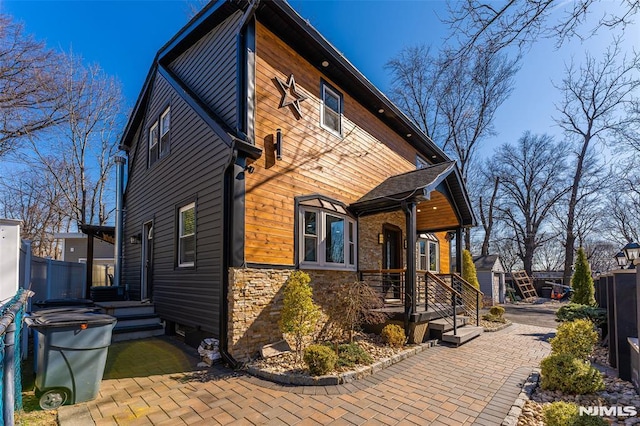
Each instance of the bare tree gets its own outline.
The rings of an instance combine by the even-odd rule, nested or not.
[[[437,57],[431,54],[430,48],[425,46],[405,48],[400,54],[388,62],[386,67],[390,70],[394,78],[391,90],[391,96],[421,128],[431,138],[440,144],[445,151],[457,160],[464,181],[468,182],[469,171],[473,166],[479,148],[483,140],[494,134],[493,122],[496,111],[512,92],[513,79],[518,69],[518,59],[510,60],[506,56],[496,52],[490,46],[477,49],[463,56],[456,56],[450,51],[442,51]],[[470,232],[465,232],[465,247],[471,250],[471,241]]]
[[[32,251],[36,256],[57,258],[60,254],[55,247],[53,237],[54,233],[61,232],[67,230],[69,222],[66,213],[68,207],[59,189],[51,180],[49,175],[43,175],[27,170],[4,177],[0,184],[2,196],[0,200],[1,212],[2,217],[22,220],[21,233],[21,238],[31,241]]]
[[[58,56],[32,37],[26,34],[22,24],[16,23],[8,15],[0,15],[0,111],[0,158],[5,155],[14,148],[17,143],[28,134],[33,135],[64,120],[64,112],[60,108],[59,101],[62,95],[57,74]]]
[[[545,227],[551,216],[552,210],[556,203],[565,196],[568,190],[564,173],[566,150],[563,144],[556,144],[549,135],[535,135],[527,131],[515,145],[505,144],[498,149],[492,160],[491,166],[499,177],[500,183],[496,208],[500,219],[510,231],[518,246],[518,255],[527,273],[531,276],[534,260],[534,255],[537,248],[556,235],[547,233]]]
[[[481,190],[482,194],[478,196],[478,209],[480,220],[484,233],[481,249],[481,256],[488,256],[490,253],[490,245],[494,223],[495,207],[500,181],[499,176],[489,171],[488,173],[483,173],[482,189]]]
[[[623,27],[631,23],[635,14],[640,10],[640,0],[620,0],[620,12],[613,11],[607,12],[590,28],[584,28],[584,24],[589,25],[588,16],[597,2],[593,0],[580,0],[559,3],[553,0],[536,0],[510,1],[499,3],[475,0],[465,0],[449,4],[449,17],[444,21],[450,25],[452,32],[461,44],[463,53],[488,43],[498,50],[511,46],[525,48],[541,37],[555,37],[559,46],[570,37],[584,39],[604,27]]]
[[[622,58],[618,39],[599,60],[587,53],[584,63],[577,68],[573,63],[566,67],[564,80],[557,87],[563,95],[562,100],[557,106],[558,116],[555,121],[563,130],[575,148],[572,181],[566,214],[565,231],[565,252],[564,279],[567,283],[571,279],[575,248],[575,223],[580,203],[586,202],[606,186],[606,180],[594,178],[593,173],[602,167],[597,157],[592,154],[593,143],[605,143],[607,138],[614,138],[618,134],[624,134],[628,126],[637,125],[640,121],[640,115],[628,113],[637,102],[634,94],[640,86],[640,56],[634,55],[630,59]]]
[[[63,123],[53,128],[45,135],[29,135],[30,150],[22,155],[25,161],[29,161],[34,171],[49,175],[64,197],[70,209],[68,213],[70,218],[80,224],[105,224],[111,210],[108,206],[113,200],[109,199],[108,179],[113,168],[111,157],[115,154],[122,126],[122,97],[119,82],[108,76],[97,66],[84,66],[80,58],[69,55],[64,63],[63,84],[65,88],[65,95],[61,105],[67,118]]]

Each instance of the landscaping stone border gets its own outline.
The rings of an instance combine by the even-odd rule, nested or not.
[[[516,426],[526,401],[529,400],[532,394],[537,387],[540,379],[540,370],[535,368],[522,386],[522,389],[516,400],[513,404],[508,414],[502,422],[501,426]]]
[[[271,372],[252,366],[247,366],[247,372],[252,375],[267,380],[285,385],[308,386],[329,386],[350,383],[371,375],[436,345],[438,340],[430,340],[425,343],[413,346],[398,353],[390,357],[379,360],[370,365],[358,367],[354,370],[332,375],[316,376],[296,375],[283,372]]]
[[[484,332],[495,332],[500,331],[512,325],[513,323],[510,321],[508,321],[508,322],[495,327],[489,328],[483,327]]]

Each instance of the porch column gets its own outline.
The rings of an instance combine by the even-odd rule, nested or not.
[[[455,242],[456,240],[456,273],[461,274],[462,274],[462,228],[457,228],[456,231]]]
[[[88,231],[87,238],[87,256],[85,266],[86,264],[86,280],[85,287],[86,285],[85,294],[85,298],[91,298],[90,293],[92,285],[93,277],[93,269],[94,247],[94,237],[92,232]]]
[[[404,207],[406,218],[406,240],[407,244],[406,251],[406,257],[405,292],[405,330],[408,334],[408,321],[412,313],[416,312],[417,305],[416,284],[416,244],[417,240],[416,206],[416,202],[408,202]]]

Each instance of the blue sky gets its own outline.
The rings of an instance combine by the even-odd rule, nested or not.
[[[69,51],[84,57],[87,62],[98,63],[107,73],[117,76],[122,83],[128,104],[133,105],[141,88],[156,51],[165,43],[187,22],[188,6],[187,1],[56,1],[0,0],[0,12],[8,14],[25,23],[27,31],[53,48]],[[330,1],[290,0],[291,5],[313,25],[369,79],[383,91],[387,89],[391,78],[383,65],[405,46],[426,42],[436,47],[442,43],[447,30],[440,22],[437,15],[446,16],[446,5],[444,1],[371,0],[351,1]],[[554,113],[554,102],[559,100],[551,81],[561,81],[565,64],[573,57],[579,62],[587,49],[597,56],[611,40],[611,34],[603,33],[582,43],[576,40],[559,50],[555,49],[552,41],[542,41],[536,44],[526,56],[511,97],[498,112],[495,123],[498,135],[485,144],[484,154],[490,154],[494,145],[515,141],[526,129],[538,133],[548,133],[561,137],[551,118]],[[632,41],[640,41],[640,26],[627,27],[625,37],[627,49],[631,49]],[[605,10],[617,7],[618,2],[604,1],[597,4],[592,15],[597,16]]]

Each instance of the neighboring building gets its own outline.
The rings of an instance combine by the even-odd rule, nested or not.
[[[2,260],[0,270],[2,277],[0,281],[0,306],[15,296],[20,285],[20,254],[21,246],[20,229],[22,222],[18,220],[0,218],[0,252],[2,255]]]
[[[455,251],[460,257],[462,229],[476,224],[458,167],[330,44],[284,1],[253,2],[220,1],[210,4],[158,52],[127,125],[121,146],[128,154],[128,176],[125,197],[123,284],[128,286],[131,299],[151,298],[159,315],[166,320],[169,328],[220,338],[222,349],[241,361],[253,356],[260,346],[280,339],[277,323],[283,284],[293,269],[303,269],[311,275],[315,298],[322,304],[331,303],[331,284],[359,280],[366,274],[375,274],[386,283],[393,270],[400,288],[384,287],[386,298],[406,297],[404,312],[411,322],[421,321],[416,304],[425,275],[420,269],[449,274],[450,235],[456,235]]]
[[[111,278],[114,272],[114,244],[92,236],[93,240],[93,269],[91,277],[93,286],[103,286],[111,284]],[[59,245],[62,255],[61,260],[68,262],[91,263],[88,258],[89,236],[83,233],[55,233],[54,238],[59,241]]]
[[[506,291],[505,282],[505,271],[498,255],[489,255],[487,256],[478,256],[474,257],[474,263],[476,268],[478,281],[480,285],[480,289],[484,295],[484,303],[486,307],[505,302],[505,295]]]

